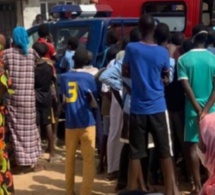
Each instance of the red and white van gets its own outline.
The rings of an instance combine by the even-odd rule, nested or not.
[[[145,13],[150,13],[161,22],[167,23],[172,31],[180,31],[184,32],[186,36],[190,36],[192,32],[192,29],[196,24],[203,23],[207,26],[209,25],[211,20],[213,17],[213,11],[215,7],[215,0],[92,0],[93,3],[103,4],[107,4],[111,6],[113,11],[112,17],[138,17]]]

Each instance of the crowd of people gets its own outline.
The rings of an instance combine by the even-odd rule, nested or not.
[[[72,163],[75,168],[75,151],[80,142],[84,161],[83,170],[83,181],[81,194],[90,194],[93,182],[94,167],[95,131],[99,122],[93,115],[101,110],[103,125],[102,143],[98,149],[100,160],[97,170],[98,174],[108,172],[107,180],[117,180],[115,191],[120,194],[144,194],[144,192],[157,191],[151,186],[164,183],[166,195],[180,194],[178,185],[182,177],[191,184],[191,195],[200,194],[213,194],[213,180],[209,180],[202,189],[202,181],[214,174],[214,169],[209,169],[210,175],[205,169],[201,167],[199,155],[208,153],[206,147],[211,147],[206,143],[204,138],[199,131],[202,121],[211,119],[211,114],[208,119],[208,114],[213,112],[215,99],[214,92],[214,32],[210,29],[201,24],[194,27],[192,39],[186,40],[182,33],[171,34],[168,26],[162,22],[156,26],[153,18],[149,15],[144,15],[140,19],[138,28],[132,29],[129,39],[125,38],[120,44],[117,33],[111,28],[107,34],[107,48],[104,52],[101,67],[106,67],[100,71],[95,71],[94,78],[88,74],[86,79],[86,72],[91,73],[86,68],[89,64],[87,51],[83,49],[77,49],[73,54],[81,57],[80,61],[74,56],[74,69],[61,76],[61,86],[66,106],[66,120],[74,118],[66,122],[66,162],[66,172],[67,194],[74,193],[74,170],[70,171]],[[209,155],[202,155],[201,159],[206,168],[212,167],[213,158]],[[95,105],[95,100],[101,95],[101,104]],[[95,79],[100,81],[101,86],[96,89]],[[207,137],[215,137],[211,130]],[[214,149],[210,148],[210,155]]]
[[[215,87],[215,31],[200,24],[193,28],[193,36],[187,40],[182,33],[171,34],[168,26],[164,23],[155,24],[154,18],[150,15],[142,15],[139,21],[139,26],[132,29],[129,37],[125,37],[120,43],[117,32],[113,29],[108,30],[106,43],[107,47],[102,56],[101,65],[103,69],[99,70],[92,65],[93,57],[92,53],[79,45],[79,40],[75,37],[70,37],[59,67],[61,71],[59,79],[56,74],[55,64],[58,58],[47,24],[40,24],[38,28],[39,39],[35,42],[32,48],[28,48],[28,36],[26,30],[22,27],[16,27],[13,32],[12,44],[0,34],[0,93],[1,97],[0,120],[0,194],[14,194],[14,188],[12,174],[22,174],[44,170],[46,168],[38,163],[43,152],[41,145],[41,134],[45,132],[48,143],[49,162],[61,162],[61,156],[56,155],[54,149],[56,132],[60,113],[65,112],[65,134],[66,156],[65,169],[66,185],[66,195],[75,195],[75,167],[76,151],[79,146],[83,157],[83,180],[79,195],[90,195],[92,191],[95,173],[100,174],[107,173],[107,181],[117,180],[115,192],[119,194],[157,194],[154,186],[164,184],[165,188],[164,195],[180,195],[179,185],[183,180],[191,184],[191,195],[214,195],[215,175],[214,152],[214,135]],[[98,149],[99,163],[96,171],[95,166],[96,147]],[[59,90],[57,84],[58,78],[60,85]]]

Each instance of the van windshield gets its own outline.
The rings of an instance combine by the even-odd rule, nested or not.
[[[58,26],[53,26],[55,27],[51,28],[51,33],[53,37],[54,44],[56,48],[58,55],[62,55],[64,52],[66,48],[68,40],[70,37],[74,37],[78,38],[80,42],[80,46],[85,47],[87,46],[89,39],[90,27],[88,26],[67,26],[69,27],[62,26],[64,27]],[[37,27],[33,32],[29,33],[29,47],[33,47],[32,46],[38,39]]]

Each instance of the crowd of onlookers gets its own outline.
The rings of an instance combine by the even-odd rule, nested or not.
[[[213,147],[214,132],[207,130],[207,126],[214,124],[212,120],[215,98],[214,78],[215,74],[215,34],[212,28],[206,28],[201,24],[194,27],[192,37],[186,40],[182,33],[171,34],[168,26],[163,23],[155,24],[153,17],[149,15],[143,15],[139,21],[139,26],[132,29],[129,36],[120,41],[117,33],[112,27],[108,30],[105,50],[102,54],[101,71],[94,67],[92,63],[93,57],[92,53],[79,45],[79,40],[75,37],[70,37],[58,67],[61,72],[58,78],[55,65],[59,60],[47,24],[39,24],[38,29],[39,38],[29,50],[28,32],[22,27],[16,27],[13,32],[13,43],[8,45],[4,35],[0,36],[1,53],[0,58],[1,81],[2,91],[0,112],[2,117],[6,119],[6,123],[0,123],[2,136],[0,140],[0,156],[0,175],[2,179],[0,188],[5,194],[14,192],[12,178],[12,174],[20,174],[44,170],[46,168],[37,162],[42,155],[41,135],[45,132],[48,143],[47,150],[50,162],[61,162],[61,156],[57,155],[54,150],[56,133],[60,114],[65,112],[65,134],[66,156],[65,170],[66,180],[66,195],[74,194],[75,178],[75,165],[76,151],[79,145],[83,158],[83,181],[80,194],[85,195],[91,194],[93,186],[95,170],[95,149],[98,148],[99,162],[97,169],[97,174],[103,174],[107,172],[107,181],[117,180],[115,191],[120,194],[142,194],[149,192],[156,195],[156,189],[152,186],[164,184],[165,188],[165,195],[180,195],[178,184],[183,181],[191,183],[191,194],[212,195],[214,182]],[[201,166],[200,159],[208,170],[210,174]],[[209,178],[203,189],[201,183]],[[10,160],[11,170],[8,163]]]
[[[66,73],[61,76],[62,93],[65,97],[66,107],[66,120],[68,120],[73,112],[73,121],[66,122],[66,144],[68,156],[66,166],[68,175],[66,179],[68,195],[74,191],[74,172],[71,173],[71,160],[78,143],[81,142],[84,163],[83,170],[83,186],[80,194],[88,194],[92,188],[92,177],[94,170],[93,158],[89,158],[91,150],[86,151],[84,147],[95,148],[94,135],[95,127],[98,137],[100,130],[98,113],[101,112],[103,124],[102,142],[98,146],[100,160],[97,170],[98,174],[108,172],[107,180],[117,180],[116,193],[131,194],[149,192],[156,192],[154,185],[165,184],[165,195],[180,194],[178,184],[183,180],[191,184],[191,194],[207,194],[204,192],[213,189],[213,169],[208,168],[212,166],[213,159],[210,148],[207,153],[206,147],[211,147],[204,140],[203,134],[204,130],[200,131],[201,124],[207,124],[213,110],[215,100],[214,95],[214,40],[215,35],[212,28],[206,28],[201,24],[194,27],[192,37],[186,40],[182,33],[170,34],[169,26],[160,22],[156,27],[153,18],[149,15],[145,15],[140,18],[139,27],[131,30],[129,38],[125,38],[120,42],[116,31],[109,29],[107,36],[107,47],[103,54],[103,58],[101,66],[106,68],[92,74],[97,80],[97,88],[94,81],[88,81],[90,76],[79,72],[90,72],[86,65],[90,64],[86,57],[88,52],[83,49],[76,49],[74,56],[78,55],[82,56],[82,61],[74,61],[74,70]],[[208,178],[208,172],[200,165],[200,158],[209,170],[209,179],[202,190],[202,181]],[[95,100],[99,95],[102,103],[95,108]],[[214,134],[210,131],[206,133],[209,137],[213,138]],[[76,146],[70,143],[73,137]],[[88,136],[88,144],[83,140]],[[208,194],[214,194],[211,190]],[[201,153],[205,154],[203,159]]]

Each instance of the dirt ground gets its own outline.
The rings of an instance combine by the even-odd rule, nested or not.
[[[34,173],[23,175],[14,176],[14,181],[15,185],[16,195],[63,195],[65,194],[65,190],[64,167],[64,163],[52,164],[48,163],[47,160],[48,155],[44,155],[42,159],[41,158],[41,163],[45,165],[46,166],[46,170],[38,173]],[[95,195],[115,195],[114,190],[115,182],[109,182],[104,179],[106,175],[102,175],[98,176],[97,174],[95,181],[94,182],[94,188],[92,194]],[[81,173],[82,161],[79,159],[77,159],[76,168],[77,172],[76,173],[76,192],[78,192],[79,191],[82,180]],[[61,149],[60,151],[58,148],[58,153],[64,156],[65,154],[65,150]],[[185,189],[184,194],[188,194],[185,192],[187,189],[186,184],[181,187],[184,191]],[[162,191],[162,187],[157,187],[157,189]]]

